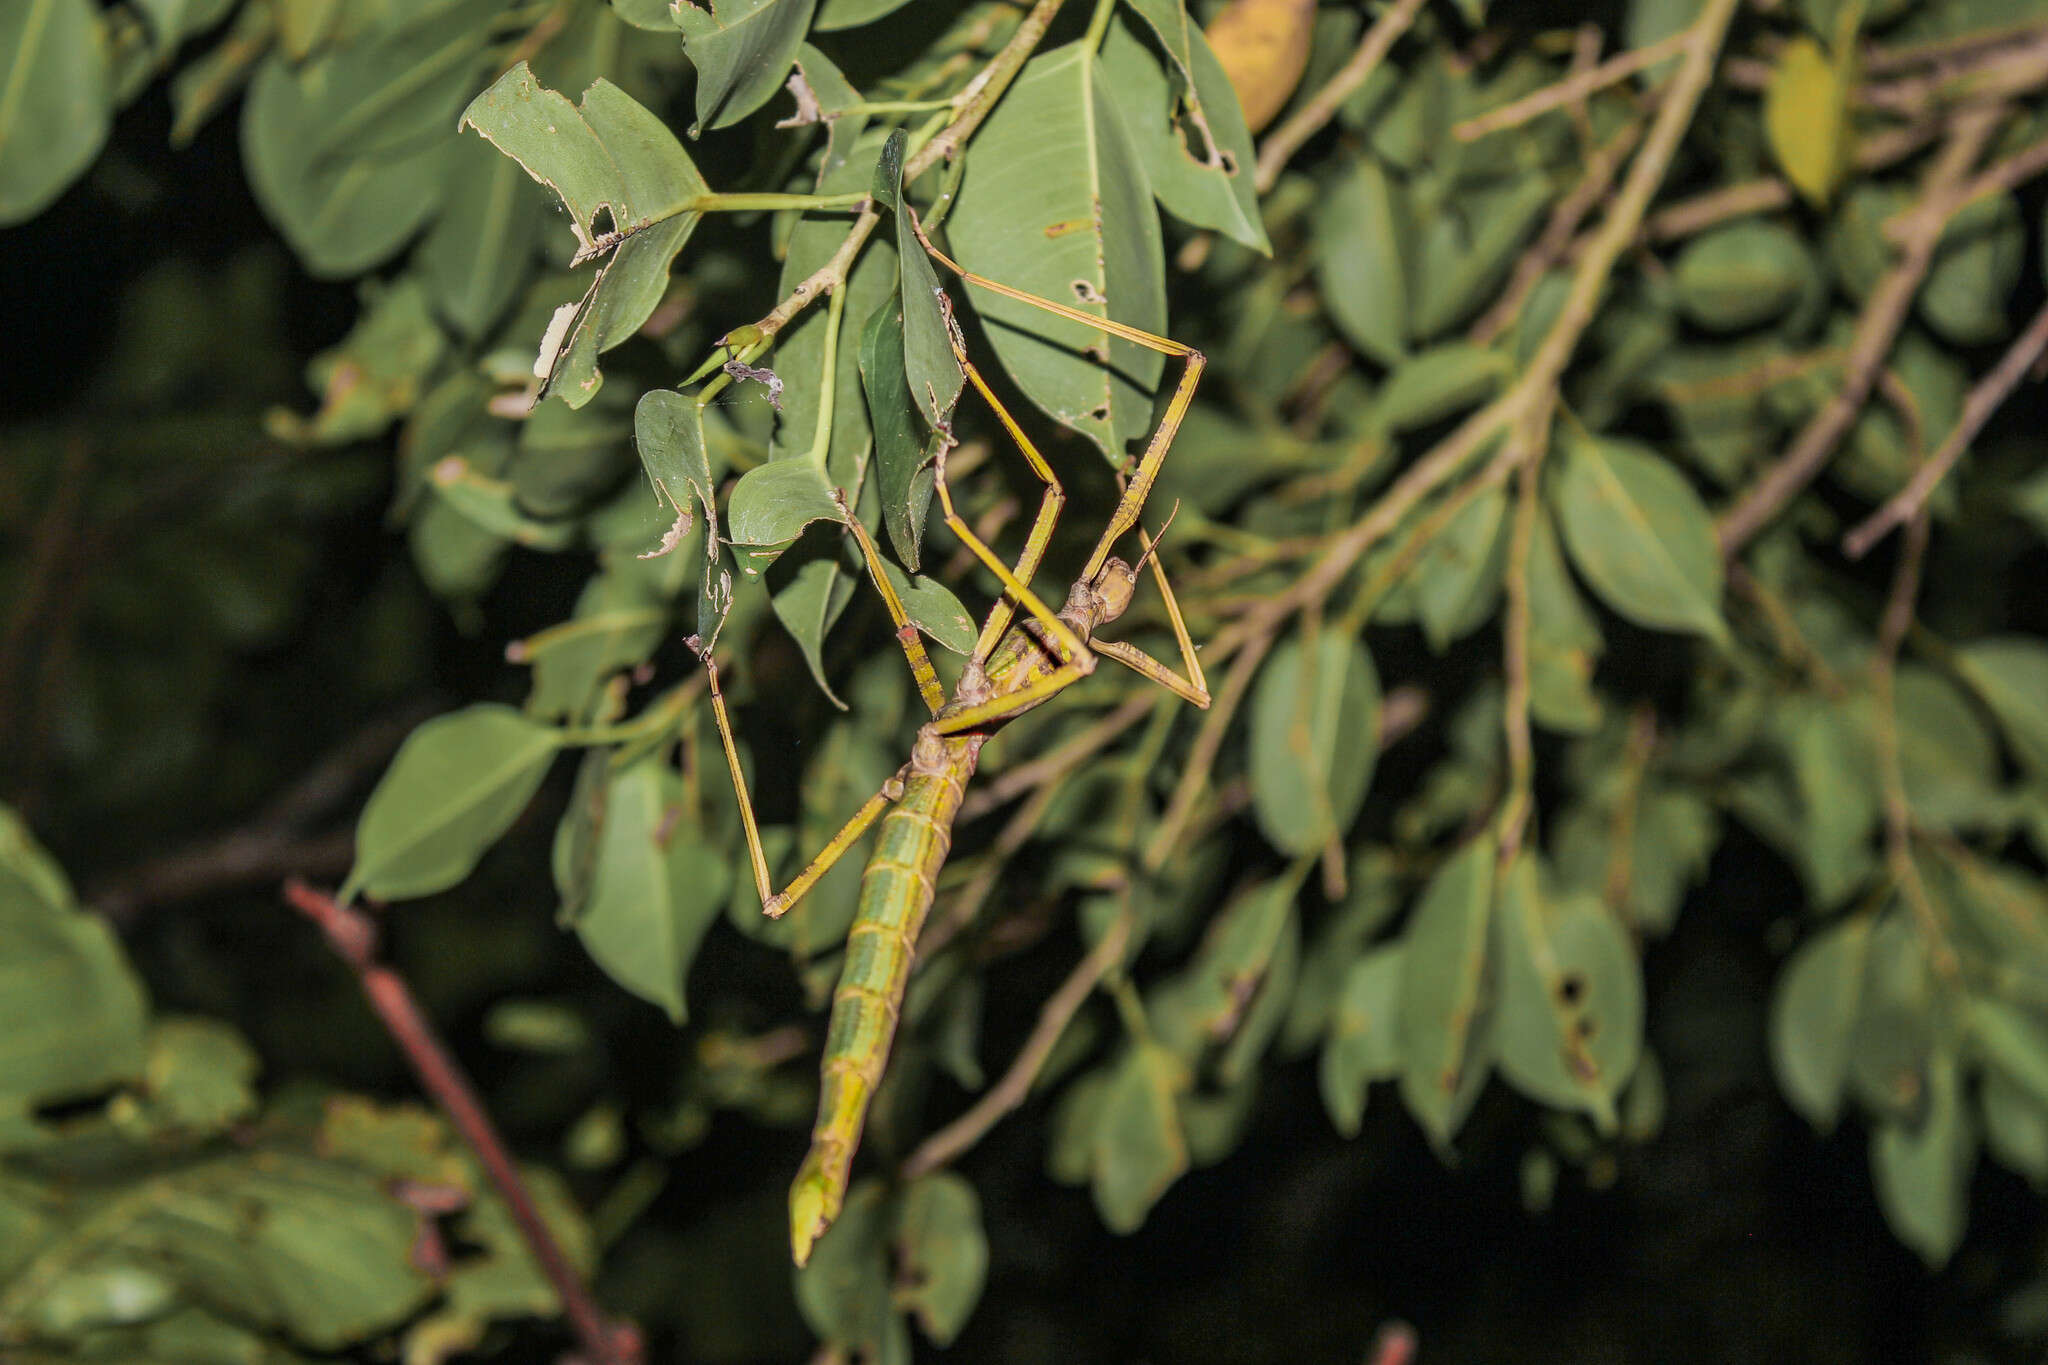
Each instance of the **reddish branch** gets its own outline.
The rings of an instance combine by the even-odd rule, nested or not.
[[[476,1156],[506,1204],[541,1269],[554,1288],[580,1344],[582,1365],[639,1365],[643,1355],[638,1330],[630,1324],[608,1322],[546,1222],[474,1088],[440,1038],[400,974],[377,959],[377,926],[367,915],[294,878],[282,889],[287,902],[317,925],[336,954],[356,973],[364,994],[419,1079]]]

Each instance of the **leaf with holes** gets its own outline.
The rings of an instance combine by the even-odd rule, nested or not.
[[[1111,24],[1100,53],[1101,65],[1157,199],[1171,214],[1195,226],[1215,230],[1251,249],[1270,255],[1271,247],[1262,222],[1254,184],[1255,154],[1230,80],[1204,36],[1178,0],[1133,0],[1130,9],[1140,16],[1172,64],[1171,78],[1127,14]]]
[[[1503,875],[1496,900],[1494,930],[1499,982],[1492,1032],[1493,1051],[1502,1076],[1525,1095],[1554,1107],[1586,1112],[1599,1132],[1610,1135],[1619,1127],[1615,1101],[1634,1071],[1642,1049],[1643,1000],[1640,964],[1620,924],[1591,898],[1581,895],[1553,899],[1542,894],[1537,859],[1525,853]]]
[[[1251,702],[1251,779],[1254,809],[1262,832],[1277,849],[1296,855],[1315,853],[1348,829],[1360,810],[1377,762],[1380,685],[1374,665],[1362,642],[1327,631],[1317,637],[1313,654],[1296,639],[1285,643],[1266,664]]]
[[[1083,43],[1034,57],[977,135],[970,164],[947,227],[964,266],[1023,291],[1156,334],[1165,328],[1164,248],[1148,180],[1098,63]],[[1148,430],[1163,358],[1155,352],[984,289],[970,294],[997,354],[1018,386],[1050,416],[1094,440],[1113,465],[1122,463],[1127,443]]]
[[[607,80],[594,81],[577,107],[557,92],[543,89],[523,61],[468,105],[458,126],[475,129],[559,196],[569,213],[581,260],[610,252],[580,304],[559,313],[553,354],[544,349],[535,370],[574,408],[588,402],[602,382],[596,356],[629,339],[654,310],[667,286],[670,267],[702,216],[696,201],[710,191],[686,153],[661,120]]]

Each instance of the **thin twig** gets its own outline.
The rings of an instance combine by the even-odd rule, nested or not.
[[[546,1222],[475,1089],[418,1004],[401,974],[377,960],[377,926],[367,915],[295,879],[283,887],[284,899],[319,928],[333,950],[356,974],[364,994],[419,1079],[478,1159],[510,1212],[539,1267],[554,1288],[580,1344],[586,1365],[640,1365],[642,1348],[638,1330],[632,1324],[608,1322]]]
[[[1677,55],[1690,40],[1690,34],[1682,31],[1650,45],[1618,55],[1601,64],[1497,108],[1452,125],[1450,132],[1458,141],[1471,142],[1489,134],[1520,126],[1543,114],[1577,102],[1598,91]]]
[[[1970,390],[1956,425],[1930,459],[1921,465],[1907,485],[1843,539],[1844,553],[1853,559],[1860,559],[1880,538],[1917,515],[1937,486],[1992,415],[2048,347],[2048,306],[2044,306],[1991,371]]]
[[[1503,623],[1503,730],[1508,763],[1508,795],[1502,809],[1498,840],[1498,864],[1505,869],[1517,856],[1533,808],[1535,768],[1531,724],[1530,634],[1532,613],[1528,575],[1540,497],[1539,468],[1547,445],[1551,403],[1537,403],[1516,425],[1507,446],[1518,473],[1518,487],[1507,559],[1503,573],[1506,604]]]
[[[1410,27],[1422,7],[1422,0],[1396,0],[1371,26],[1350,59],[1307,102],[1266,137],[1259,150],[1254,185],[1261,196],[1270,190],[1295,152],[1329,122],[1347,97],[1366,81],[1398,39]]]
[[[909,1181],[947,1165],[972,1146],[1001,1119],[1022,1104],[1069,1023],[1105,975],[1120,963],[1131,932],[1133,918],[1128,909],[1117,916],[1099,941],[1044,1004],[1035,1027],[1007,1070],[968,1110],[920,1144],[903,1163],[899,1174]]]
[[[1910,520],[1879,630],[1871,668],[1871,683],[1876,705],[1876,734],[1885,824],[1887,860],[1892,877],[1924,936],[1931,966],[1951,985],[1960,980],[1960,963],[1920,875],[1911,850],[1912,815],[1905,788],[1900,754],[1894,683],[1897,653],[1913,622],[1921,568],[1928,539],[1928,514],[1924,507]]]
[[[1707,0],[1688,32],[1692,36],[1651,129],[1609,211],[1580,253],[1570,287],[1554,322],[1511,390],[1467,419],[1402,473],[1360,521],[1334,539],[1321,558],[1283,592],[1277,593],[1219,633],[1208,651],[1213,658],[1242,649],[1207,713],[1145,861],[1151,868],[1162,864],[1207,782],[1227,726],[1283,621],[1306,606],[1321,602],[1349,573],[1360,557],[1507,427],[1524,415],[1530,404],[1548,400],[1594,314],[1615,263],[1631,243],[1708,86],[1722,41],[1740,0]]]
[[[1790,450],[1719,519],[1717,532],[1724,556],[1733,556],[1817,475],[1861,409],[1910,309],[1912,300],[1932,261],[1937,242],[1960,201],[1961,186],[1994,129],[2001,110],[1976,110],[1959,122],[1928,176],[1918,205],[1906,215],[1908,237],[1900,258],[1874,287],[1855,331],[1841,385],[1803,428]]]
[[[1499,298],[1469,330],[1468,339],[1475,345],[1487,346],[1516,319],[1531,292],[1568,249],[1583,219],[1607,195],[1616,174],[1641,135],[1642,125],[1634,121],[1627,123],[1588,157],[1585,172],[1576,187],[1555,206],[1543,231],[1518,262]]]
[[[1085,729],[1039,757],[1006,770],[980,786],[965,799],[958,817],[965,823],[1066,773],[1115,741],[1155,705],[1158,694],[1149,690],[1133,694]]]
[[[1036,48],[1065,0],[1038,0],[1003,47],[956,99],[957,115],[906,163],[902,177],[906,186],[941,161],[954,155],[986,118]],[[751,341],[775,336],[816,299],[842,286],[857,255],[881,218],[873,204],[861,209],[830,261],[797,284],[786,298],[751,327]]]

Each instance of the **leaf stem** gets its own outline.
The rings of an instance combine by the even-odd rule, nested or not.
[[[792,209],[812,211],[861,208],[866,205],[869,196],[864,192],[827,195],[759,192],[712,193],[698,196],[687,202],[682,211],[706,213],[715,212],[777,211]]]

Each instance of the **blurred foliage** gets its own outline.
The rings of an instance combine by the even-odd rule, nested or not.
[[[2048,612],[2048,470],[2040,429],[2048,33],[2032,0],[1641,0],[1579,12],[1499,3],[534,0],[18,0],[1,10],[0,191],[13,365],[0,450],[0,1352],[15,1360],[536,1357],[559,1346],[556,1299],[470,1155],[422,1108],[351,985],[268,893],[289,872],[386,906],[393,959],[454,1038],[599,1297],[677,1359],[904,1359],[951,1345],[972,1358],[1356,1358],[1384,1316],[1412,1316],[1432,1359],[2036,1359],[2048,1334]],[[1208,713],[1108,668],[991,738],[945,869],[843,1215],[793,1279],[779,1206],[814,1105],[817,1047],[859,900],[861,843],[782,919],[763,919],[700,655],[715,658],[778,886],[899,769],[923,719],[852,532],[869,539],[949,686],[999,585],[931,517],[938,454],[960,515],[1014,555],[1042,493],[1016,445],[1040,449],[1067,491],[1037,591],[1059,602],[1180,372],[1157,351],[959,280],[925,252],[912,218],[967,269],[1209,357],[1144,516],[1210,674]],[[1112,634],[1174,658],[1164,600],[1147,585]],[[951,326],[981,374],[967,398]]]

